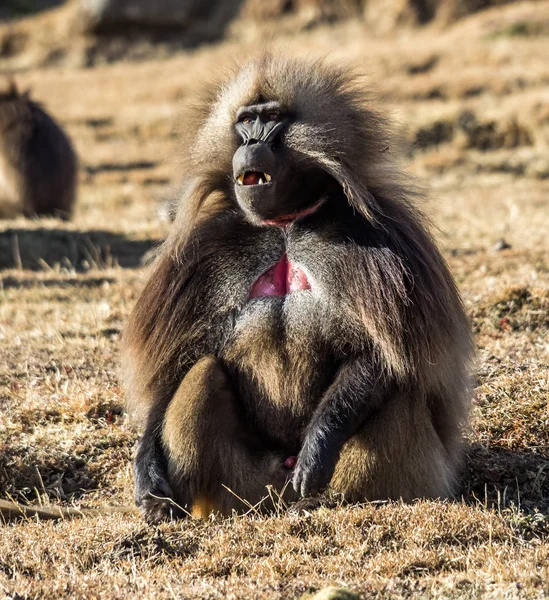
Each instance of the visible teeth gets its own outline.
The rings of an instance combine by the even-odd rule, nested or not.
[[[244,173],[243,173],[237,177],[237,182],[240,184],[238,185],[243,185],[244,181]]]
[[[264,183],[264,181],[262,177],[260,177],[258,181],[259,185],[263,185]]]
[[[270,182],[272,178],[268,173],[264,173],[264,175],[266,179],[267,182]]]

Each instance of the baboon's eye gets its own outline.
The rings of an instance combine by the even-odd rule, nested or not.
[[[251,124],[255,121],[255,117],[252,115],[248,113],[243,113],[245,114],[240,115],[238,121],[247,125]]]
[[[271,121],[278,121],[280,117],[280,114],[277,112],[272,112],[268,114],[268,119]]]

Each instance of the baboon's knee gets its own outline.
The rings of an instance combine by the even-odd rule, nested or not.
[[[215,358],[208,356],[197,362],[184,378],[169,405],[163,422],[163,442],[168,454],[168,458],[176,462],[181,466],[190,460],[198,460],[197,454],[215,446],[223,435],[236,427],[236,417],[234,409],[234,396],[228,379],[222,368]]]
[[[248,503],[255,504],[268,495],[267,485],[272,485],[277,490],[282,490],[286,485],[289,473],[284,466],[285,456],[273,454],[263,448],[260,441],[242,417],[237,405],[237,401],[225,372],[214,357],[206,357],[198,362],[188,373],[180,385],[167,410],[163,426],[163,441],[168,461],[168,475],[176,500],[193,507],[193,514],[206,514],[215,510],[229,515],[232,510],[247,510]]]
[[[401,410],[397,421],[392,411],[383,411],[364,426],[345,446],[342,452],[331,483],[331,488],[351,501],[393,499],[402,499],[407,502],[417,498],[449,497],[452,488],[453,476],[451,465],[447,453],[426,414]]]

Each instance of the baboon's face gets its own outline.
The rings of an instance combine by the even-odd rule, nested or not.
[[[242,107],[238,110],[236,122],[234,126],[237,138],[241,143],[233,157],[233,169],[234,187],[237,201],[249,219],[256,224],[284,226],[299,218],[316,210],[322,201],[322,194],[333,181],[323,170],[300,157],[285,145],[285,133],[296,120],[296,116],[287,111],[277,102],[265,102]]]

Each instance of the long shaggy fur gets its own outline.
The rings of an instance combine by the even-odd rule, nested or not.
[[[393,389],[382,406],[344,447],[331,486],[351,499],[451,495],[460,458],[461,428],[467,424],[470,393],[468,369],[472,353],[470,331],[457,290],[446,265],[430,237],[428,223],[412,202],[415,194],[391,153],[392,140],[387,122],[372,108],[358,77],[320,61],[293,60],[268,54],[248,63],[212,88],[185,121],[189,126],[184,140],[182,162],[186,182],[169,237],[154,264],[127,327],[125,338],[125,368],[129,407],[148,422],[161,421],[186,373],[204,356],[216,356],[229,376],[241,414],[271,446],[298,451],[313,414],[348,356],[368,357],[368,378],[373,371],[378,385]],[[311,226],[285,239],[280,230],[247,224],[234,198],[231,162],[239,143],[232,129],[238,107],[276,99],[295,116],[283,140],[299,165],[318,165],[338,182],[341,194],[310,219]],[[287,296],[282,314],[253,312],[247,304],[247,293],[259,273],[277,260],[285,244],[302,260],[315,293],[299,299]]]

